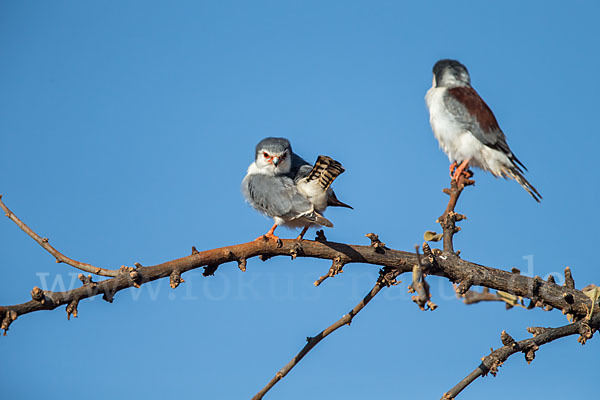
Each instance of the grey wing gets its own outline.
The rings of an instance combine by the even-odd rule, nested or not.
[[[306,164],[301,166],[300,166],[295,174],[294,178],[294,182],[296,183],[300,180],[308,176],[312,170],[313,168],[310,164]]]
[[[279,217],[285,220],[290,220],[311,212],[313,211],[312,203],[298,192],[292,179],[286,176],[272,176],[260,174],[252,174],[245,177],[242,183],[242,191],[245,197],[250,204],[259,211],[272,217]]]
[[[290,171],[287,175],[291,178],[296,182],[305,177],[309,174],[312,169],[312,165],[296,154],[292,154],[292,163]]]
[[[471,114],[463,103],[455,98],[456,94],[452,95],[447,94],[443,97],[445,106],[455,119],[459,123],[464,126],[481,142],[487,146],[510,155],[512,153],[506,141],[506,137],[500,128],[491,110],[473,89],[470,88],[469,105],[473,110]]]

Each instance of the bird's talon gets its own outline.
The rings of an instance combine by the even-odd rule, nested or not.
[[[453,180],[454,178],[454,174],[457,167],[457,163],[455,162],[454,162],[450,165],[449,170],[450,176]]]

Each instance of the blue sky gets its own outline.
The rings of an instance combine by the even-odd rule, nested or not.
[[[455,242],[465,259],[504,269],[516,267],[531,275],[559,274],[569,264],[579,288],[600,279],[591,255],[598,227],[597,128],[599,4],[592,1],[419,2],[301,1],[105,1],[2,1],[0,13],[0,194],[17,215],[69,257],[112,269],[138,262],[151,265],[189,254],[192,244],[200,250],[248,241],[267,231],[272,223],[246,205],[238,189],[257,142],[266,136],[285,136],[307,161],[325,153],[344,163],[347,172],[334,183],[339,197],[356,208],[327,211],[336,228],[325,231],[330,240],[366,245],[365,233],[376,232],[392,248],[409,250],[422,241],[423,231],[439,229],[434,221],[445,208],[448,161],[432,135],[423,96],[431,83],[431,67],[439,58],[458,58],[469,68],[474,86],[494,111],[514,153],[530,168],[527,177],[545,198],[538,206],[519,185],[476,171],[477,186],[468,189],[457,208],[469,216]],[[264,263],[252,258],[244,274],[233,264],[221,266],[215,277],[203,278],[198,270],[183,276],[187,282],[173,292],[165,281],[119,293],[111,305],[98,298],[80,303],[78,319],[66,321],[64,308],[22,316],[1,340],[3,393],[11,399],[72,397],[84,393],[88,399],[190,397],[235,399],[252,397],[303,345],[305,337],[315,334],[352,308],[376,281],[376,266],[347,265],[344,273],[316,288],[311,283],[330,268],[327,261],[279,258]],[[420,312],[406,292],[406,282],[382,293],[348,326],[328,337],[267,395],[274,399],[335,398],[438,398],[479,364],[479,358],[500,345],[500,332],[505,329],[517,339],[526,338],[526,326],[559,326],[567,322],[560,312],[505,310],[501,304],[462,305],[445,279],[430,278],[436,311]],[[600,345],[597,338],[582,347],[571,337],[541,348],[531,366],[516,354],[492,377],[476,382],[461,395],[461,399],[554,398],[591,395]],[[7,219],[0,222],[0,305],[26,302],[33,285],[70,288],[78,271],[57,263]],[[297,233],[281,229],[283,238]]]

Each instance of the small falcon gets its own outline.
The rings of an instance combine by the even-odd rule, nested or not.
[[[542,197],[523,175],[526,168],[511,151],[492,111],[471,86],[469,74],[466,67],[456,60],[442,59],[433,66],[433,82],[425,97],[430,115],[430,121],[434,134],[443,150],[448,156],[451,162],[450,171],[452,179],[457,180],[470,167],[477,167],[490,172],[495,176],[509,177],[517,181],[538,203]]]
[[[268,232],[256,240],[264,238],[279,241],[278,237],[274,235],[275,228],[280,225],[291,227],[304,227],[297,239],[301,239],[311,225],[318,225],[333,227],[332,223],[322,215],[328,206],[353,208],[338,200],[331,186],[332,182],[345,170],[340,163],[327,156],[319,156],[314,167],[293,152],[290,143],[287,139],[270,137],[264,139],[257,144],[255,151],[255,160],[249,167],[246,175],[242,182],[242,193],[250,205],[262,213],[273,218],[274,224]]]

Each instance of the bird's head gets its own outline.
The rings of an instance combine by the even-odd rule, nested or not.
[[[451,87],[470,86],[470,77],[467,68],[457,60],[444,59],[437,61],[433,68],[433,80],[432,87]]]
[[[292,149],[289,141],[284,138],[276,138],[270,137],[264,139],[257,144],[255,155],[255,164],[263,173],[271,175],[277,175],[286,174],[291,170],[292,158]]]

